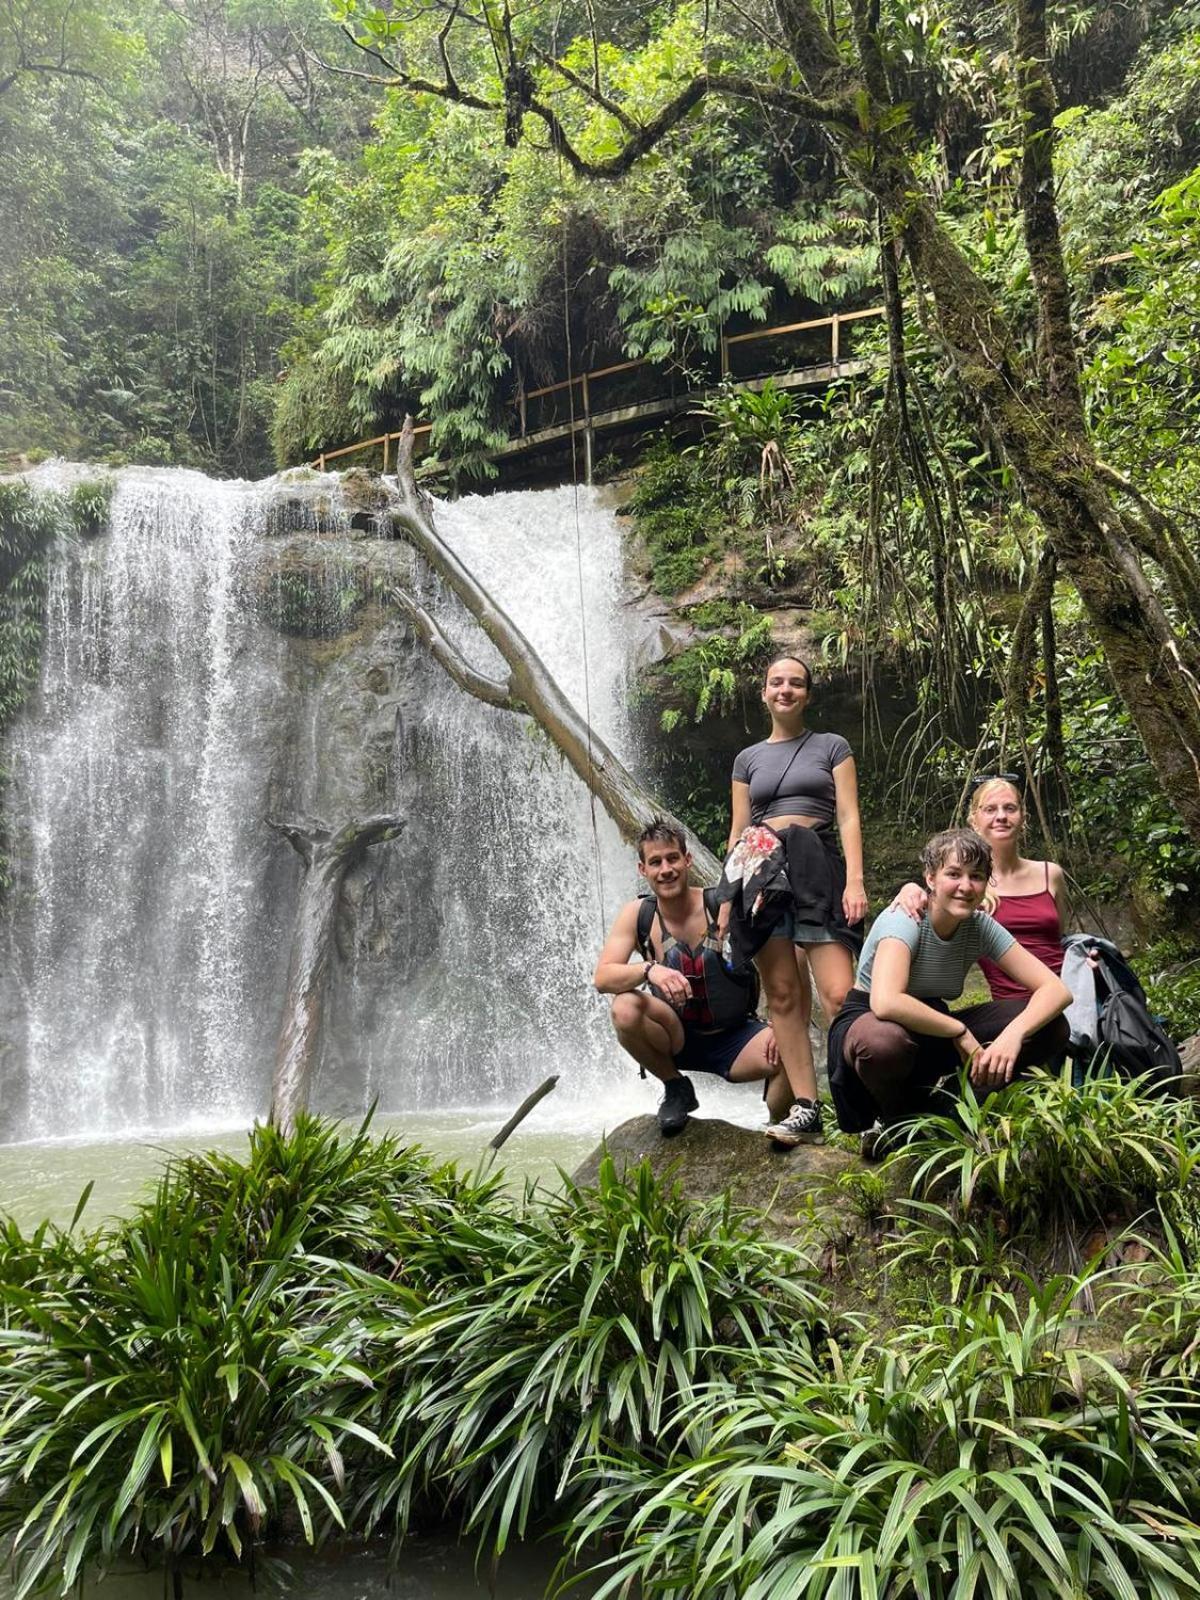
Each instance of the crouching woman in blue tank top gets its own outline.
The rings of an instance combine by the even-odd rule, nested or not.
[[[968,1063],[971,1082],[983,1094],[1002,1088],[1031,1066],[1044,1064],[1066,1047],[1068,1029],[1063,1014],[1072,994],[1050,969],[1016,942],[1012,934],[980,909],[992,869],[991,846],[971,829],[952,829],[935,836],[923,849],[922,861],[929,898],[925,912],[917,921],[900,910],[888,910],[875,921],[862,953],[855,984],[829,1034],[830,1086],[840,1126],[846,1132],[863,1131],[863,1157],[876,1158],[886,1144],[886,1128],[929,1109],[935,1088]],[[950,1012],[948,1002],[961,996],[968,970],[980,957],[994,961],[1024,997],[984,1002]]]
[[[733,767],[732,818],[724,891],[730,898],[729,936],[735,965],[753,959],[760,974],[781,1059],[795,1098],[790,1112],[766,1131],[780,1145],[794,1145],[820,1136],[821,1116],[809,1031],[810,999],[804,955],[808,960],[827,1024],[835,1017],[853,980],[853,964],[862,943],[858,928],[866,911],[856,767],[849,745],[840,735],[816,732],[804,726],[813,681],[807,663],[790,655],[773,661],[767,669],[761,696],[772,718],[769,737],[739,752]]]

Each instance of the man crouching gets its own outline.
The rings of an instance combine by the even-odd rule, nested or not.
[[[692,1083],[680,1070],[711,1072],[731,1082],[767,1081],[766,1102],[773,1122],[785,1115],[793,1098],[779,1061],[772,1029],[756,1017],[757,987],[753,973],[732,974],[722,959],[716,904],[688,882],[692,859],[681,831],[656,818],[638,837],[638,871],[651,893],[623,906],[606,939],[593,978],[598,992],[612,995],[612,1021],[622,1048],[665,1086],[657,1118],[664,1137],[680,1133],[698,1104]],[[644,956],[644,965],[629,962],[635,949]]]

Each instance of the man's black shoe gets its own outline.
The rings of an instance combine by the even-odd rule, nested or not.
[[[698,1109],[698,1101],[692,1082],[683,1075],[666,1081],[664,1094],[658,1109],[657,1116],[661,1133],[665,1137],[677,1135],[686,1125],[690,1112]]]

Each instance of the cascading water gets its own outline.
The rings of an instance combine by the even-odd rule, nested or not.
[[[284,642],[252,624],[234,604],[241,562],[255,528],[255,494],[189,473],[122,474],[113,497],[110,534],[92,542],[63,544],[52,566],[40,693],[10,739],[8,809],[16,857],[9,981],[18,980],[23,1037],[9,1038],[10,1052],[22,1058],[24,1089],[4,1130],[11,1136],[185,1124],[219,1115],[245,1119],[261,1100],[249,1067],[263,1040],[254,1020],[264,999],[256,883],[267,843],[261,838],[262,780],[252,729],[268,708]]]
[[[243,1123],[265,1109],[300,868],[265,817],[312,814],[335,824],[356,813],[398,809],[409,821],[399,842],[377,847],[348,880],[316,1104],[351,1113],[377,1098],[383,1110],[514,1103],[551,1070],[564,1074],[560,1104],[585,1103],[594,1125],[628,1107],[632,1083],[588,980],[604,926],[635,886],[631,857],[601,812],[594,827],[586,790],[525,718],[486,707],[456,688],[382,607],[336,640],[288,637],[261,615],[262,570],[299,539],[325,533],[328,547],[395,574],[402,551],[372,537],[353,545],[331,479],[318,485],[325,511],[280,526],[281,485],[227,484],[172,470],[120,474],[108,534],[90,542],[65,541],[52,566],[41,689],[9,734],[7,806],[15,872],[0,1000],[4,1091],[0,1128],[5,1139]],[[621,610],[619,530],[591,493],[564,490],[469,499],[438,508],[440,529],[529,638],[567,692],[626,761],[630,754],[622,708],[631,631]],[[490,644],[434,580],[420,594],[476,665],[496,670]]]
[[[612,1098],[627,1100],[628,1079],[617,1071],[605,1007],[590,989],[590,975],[606,926],[635,887],[631,856],[599,806],[593,818],[586,789],[527,717],[485,709],[425,658],[419,665],[423,711],[403,733],[400,760],[418,772],[430,843],[423,869],[428,897],[414,910],[427,948],[416,956],[411,984],[420,997],[376,1042],[368,1079],[385,1107],[393,1101],[395,1081],[413,1084],[420,1103],[466,1105],[517,1097],[551,1070],[563,1074],[561,1098],[585,1098],[598,1117]],[[632,760],[625,711],[631,628],[619,604],[622,563],[615,519],[588,493],[564,490],[468,498],[437,508],[439,531],[522,631],[571,699],[624,761]],[[419,595],[475,667],[501,677],[503,663],[468,614],[432,579]]]

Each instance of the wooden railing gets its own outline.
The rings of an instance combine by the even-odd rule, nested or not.
[[[586,432],[590,467],[590,431],[618,413],[593,410],[594,386],[613,377],[642,368],[656,370],[656,364],[643,357],[592,370],[533,390],[520,389],[509,403],[517,411],[515,442],[530,437],[528,402],[579,389],[580,406],[567,423],[551,431],[557,433]],[[769,327],[722,337],[719,344],[720,378],[729,376],[732,348],[825,328],[829,330],[829,353],[827,361],[778,369],[774,376],[782,377],[806,372],[821,373],[831,368],[834,373],[844,360],[842,332],[846,325],[884,316],[884,307],[878,306],[862,310],[835,313],[831,316]],[[323,472],[330,460],[382,446],[382,472],[387,473],[392,447],[401,435],[395,430],[321,453],[311,464]],[[432,424],[422,423],[413,430],[418,438],[429,433]],[[762,375],[740,381],[747,386],[763,381]],[[643,397],[648,409],[663,396]]]

